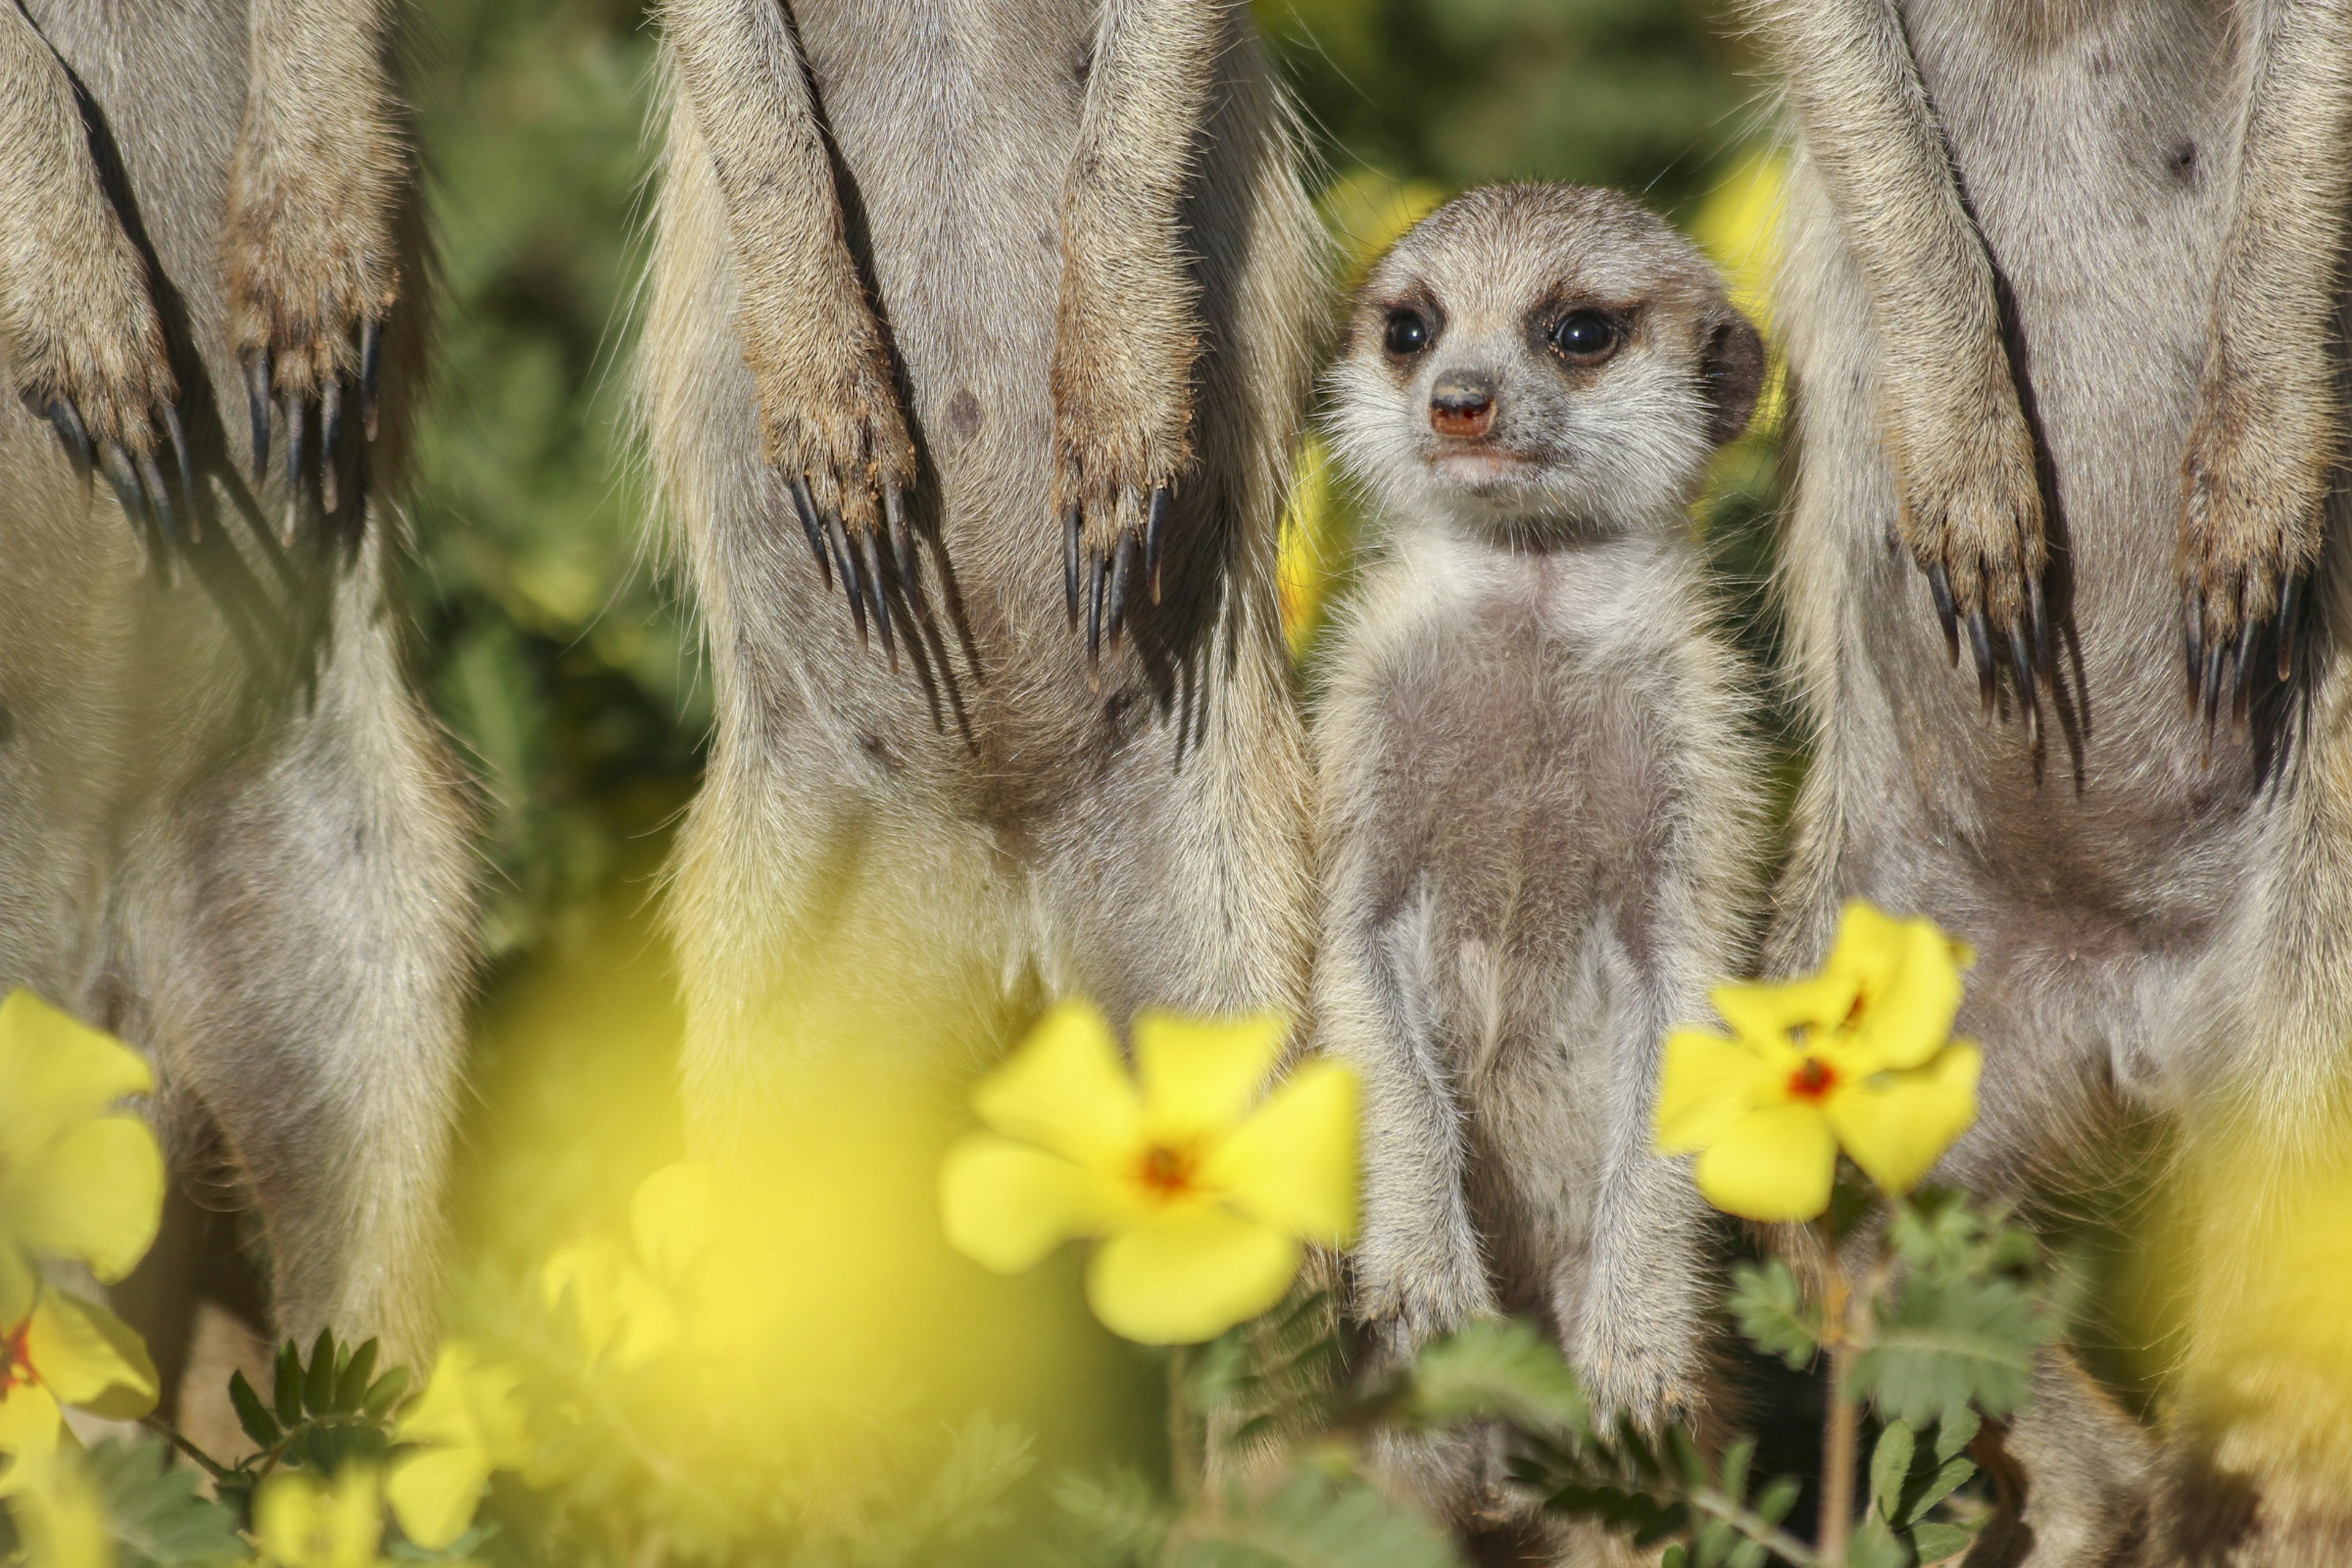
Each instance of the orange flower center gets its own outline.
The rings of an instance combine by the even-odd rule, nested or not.
[[[1147,1148],[1137,1164],[1136,1178],[1150,1195],[1162,1201],[1171,1201],[1192,1192],[1200,1161],[1192,1149],[1155,1143]]]
[[[17,1386],[32,1384],[35,1381],[26,1349],[30,1321],[29,1317],[4,1337],[0,1337],[0,1397],[5,1397],[9,1391]]]
[[[1817,1102],[1824,1099],[1836,1085],[1839,1077],[1834,1069],[1819,1058],[1808,1056],[1790,1077],[1788,1090],[1796,1099]]]

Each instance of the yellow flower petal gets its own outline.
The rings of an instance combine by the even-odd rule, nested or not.
[[[1133,1044],[1150,1137],[1176,1143],[1223,1132],[1243,1120],[1273,1071],[1289,1031],[1286,1020],[1276,1015],[1257,1015],[1225,1020],[1194,1020],[1156,1011],[1139,1014],[1133,1026]]]
[[[690,1270],[716,1239],[718,1194],[712,1168],[699,1163],[685,1162],[656,1170],[640,1184],[631,1205],[631,1231],[639,1256],[655,1279],[676,1283]]]
[[[1864,901],[1853,900],[1844,907],[1839,934],[1824,973],[1850,976],[1861,986],[1861,1009],[1852,1026],[1866,1050],[1869,1068],[1907,1068],[1921,1066],[1948,1042],[1963,989],[1955,945],[1936,924],[1924,919],[1895,920]]]
[[[1106,1171],[1122,1169],[1139,1156],[1143,1143],[1143,1110],[1136,1089],[1120,1058],[1115,1037],[1100,1012],[1083,1000],[1070,1000],[1052,1007],[1007,1061],[975,1092],[974,1104],[983,1122],[1006,1136],[1039,1144],[1075,1162]]]
[[[1840,1142],[1862,1170],[1886,1193],[1898,1196],[1910,1191],[1975,1119],[1981,1053],[1973,1044],[1958,1043],[1945,1048],[1923,1067],[1883,1073],[1832,1095],[1823,1110]]]
[[[150,1247],[159,1225],[164,1184],[163,1163],[156,1138],[143,1122],[131,1116],[108,1116],[69,1127],[14,1163],[0,1158],[0,1237],[36,1252],[86,1261],[100,1280],[112,1281],[127,1274]]]
[[[1853,1009],[1857,985],[1853,978],[1830,973],[1785,983],[1733,984],[1718,986],[1710,992],[1710,1000],[1740,1043],[1765,1054],[1777,1067],[1801,1036],[1809,1041],[1842,1026]]]
[[[382,1535],[382,1504],[377,1477],[371,1468],[356,1465],[346,1467],[331,1488],[306,1472],[278,1471],[263,1485],[254,1506],[254,1531],[265,1563],[293,1568],[374,1568]]]
[[[1102,1244],[1091,1258],[1087,1278],[1087,1299],[1099,1320],[1121,1336],[1142,1343],[1187,1343],[1203,1342],[1276,1304],[1297,1274],[1303,1252],[1297,1241],[1212,1205],[1189,1205],[1171,1210]]]
[[[0,1398],[0,1456],[9,1456],[13,1462],[0,1472],[0,1496],[9,1495],[39,1472],[56,1452],[63,1428],[62,1411],[49,1390],[36,1383],[16,1383]]]
[[[29,1312],[38,1293],[39,1279],[31,1263],[0,1234],[0,1325],[20,1324]]]
[[[133,1420],[153,1410],[158,1395],[158,1376],[140,1335],[105,1308],[60,1292],[45,1291],[30,1316],[24,1348],[34,1373],[59,1401],[112,1419]]]
[[[944,1226],[949,1241],[958,1250],[996,1272],[1012,1274],[1030,1268],[1065,1241],[1099,1232],[1121,1215],[1133,1213],[1106,1176],[1031,1146],[987,1133],[972,1133],[953,1145],[941,1165],[940,1189]]]
[[[116,1556],[101,1499],[84,1468],[63,1451],[56,1451],[11,1471],[19,1484],[0,1481],[0,1491],[15,1494],[9,1511],[27,1553],[24,1561],[39,1568],[112,1568]]]
[[[26,990],[17,988],[0,1003],[0,1157],[20,1157],[66,1126],[102,1113],[125,1096],[148,1092],[153,1086],[152,1070],[141,1057],[107,1034],[88,1026]]]
[[[516,1397],[521,1376],[511,1367],[487,1358],[463,1341],[452,1340],[443,1347],[422,1394],[404,1411],[394,1430],[396,1440],[404,1443],[482,1448],[495,1464],[518,1459],[523,1416]]]
[[[417,1545],[433,1552],[447,1547],[470,1527],[491,1470],[481,1450],[471,1447],[429,1448],[395,1460],[385,1479],[385,1496],[405,1535]]]
[[[1684,1029],[1670,1035],[1666,1040],[1658,1101],[1656,1148],[1661,1154],[1677,1154],[1704,1148],[1750,1110],[1786,1098],[1773,1089],[1774,1081],[1786,1076],[1744,1045],[1705,1031]]]
[[[1201,1181],[1245,1215],[1286,1235],[1332,1247],[1349,1246],[1356,1234],[1359,1174],[1359,1080],[1353,1069],[1330,1060],[1307,1062],[1271,1094],[1263,1106],[1212,1150],[1202,1166]]]
[[[1813,1219],[1828,1206],[1838,1146],[1822,1112],[1808,1104],[1791,1103],[1752,1111],[1728,1126],[1699,1156],[1693,1173],[1703,1194],[1716,1208],[1759,1221],[1797,1221]]]

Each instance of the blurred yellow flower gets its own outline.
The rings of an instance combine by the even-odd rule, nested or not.
[[[14,1461],[0,1475],[0,1496],[18,1490],[55,1456],[62,1426],[61,1406],[70,1405],[112,1419],[136,1419],[154,1408],[158,1392],[157,1374],[139,1335],[103,1307],[51,1290],[42,1290],[30,1311],[11,1330],[0,1331],[0,1452]]]
[[[587,1353],[593,1359],[609,1353],[622,1365],[636,1365],[672,1348],[683,1327],[678,1295],[689,1291],[698,1268],[717,1240],[717,1194],[711,1169],[698,1163],[679,1163],[655,1172],[639,1185],[631,1205],[631,1249],[595,1237],[560,1249],[541,1266],[541,1292],[551,1306],[568,1306]]]
[[[21,988],[0,1002],[0,1324],[23,1323],[37,1292],[37,1258],[44,1256],[85,1262],[103,1282],[122,1278],[147,1250],[159,1223],[163,1185],[163,1157],[151,1130],[137,1117],[110,1112],[121,1098],[152,1089],[152,1073],[139,1055]]]
[[[1970,952],[1926,920],[1895,921],[1860,900],[1847,904],[1832,952],[1819,975],[1784,984],[1725,985],[1710,994],[1733,1035],[1680,1029],[1668,1039],[1657,1113],[1657,1147],[1663,1154],[1699,1152],[1694,1174],[1707,1200],[1727,1212],[1760,1221],[1806,1220],[1827,1208],[1840,1147],[1889,1194],[1908,1193],[1974,1120],[1980,1053],[1975,1044],[1949,1041]]]
[[[27,1568],[111,1568],[117,1558],[100,1498],[94,1484],[69,1451],[60,1451],[18,1466],[16,1484],[7,1489],[10,1499],[9,1519],[22,1538]]]
[[[1326,1060],[1304,1064],[1251,1109],[1276,1068],[1287,1030],[1283,1019],[1264,1016],[1212,1023],[1147,1012],[1133,1026],[1139,1081],[1123,1067],[1111,1026],[1091,1004],[1075,1000],[1055,1006],[975,1096],[975,1109],[992,1131],[970,1134],[949,1152],[940,1176],[947,1236],[958,1249],[999,1273],[1024,1270],[1071,1237],[1106,1237],[1088,1263],[1087,1297],[1098,1318],[1119,1335],[1146,1343],[1202,1342],[1275,1305],[1297,1273],[1304,1242],[1343,1247],[1353,1237],[1357,1215],[1357,1080],[1351,1069]]]
[[[397,1442],[418,1446],[394,1461],[385,1479],[384,1494],[407,1537],[430,1552],[446,1548],[468,1529],[492,1469],[519,1467],[526,1457],[523,1407],[516,1395],[520,1378],[513,1370],[487,1360],[465,1342],[453,1341],[444,1347],[423,1394],[402,1416],[394,1432]]]
[[[331,1483],[301,1471],[279,1471],[263,1485],[254,1503],[254,1534],[263,1564],[275,1568],[377,1568],[383,1529],[383,1495],[376,1470],[356,1463],[344,1468]]]

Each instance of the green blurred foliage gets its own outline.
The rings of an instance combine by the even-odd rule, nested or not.
[[[438,258],[436,361],[408,504],[417,542],[411,595],[430,696],[481,780],[493,958],[515,958],[578,925],[615,875],[647,871],[698,773],[709,722],[708,689],[690,626],[646,526],[652,499],[627,425],[631,308],[641,270],[654,27],[638,0],[414,0],[411,73]],[[1749,129],[1744,59],[1712,0],[1256,0],[1259,23],[1317,131],[1322,166],[1339,176],[1366,170],[1448,188],[1514,175],[1624,184],[1685,218]],[[1709,523],[1737,596],[1756,604],[1773,465],[1751,453]],[[1759,616],[1748,638],[1766,651]]]

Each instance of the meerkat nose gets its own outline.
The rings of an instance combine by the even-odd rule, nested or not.
[[[1442,374],[1433,384],[1430,406],[1431,426],[1441,436],[1477,438],[1487,435],[1495,420],[1495,380],[1490,374],[1479,371],[1454,371]]]

